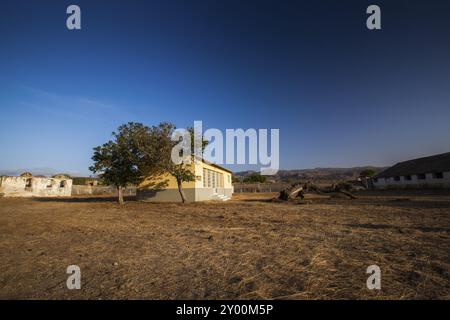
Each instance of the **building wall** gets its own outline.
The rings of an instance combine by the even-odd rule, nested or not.
[[[63,179],[40,177],[0,177],[0,195],[7,197],[44,197],[67,196],[71,196],[72,184],[72,179]],[[64,182],[64,187],[61,187],[61,182]]]
[[[156,202],[181,202],[182,200],[178,189],[154,190],[156,189],[137,189],[137,199],[141,201]],[[183,188],[184,193],[186,197],[186,202],[192,202],[196,201],[195,194],[195,188]]]
[[[231,197],[233,190],[231,175],[229,172],[200,161],[197,161],[191,165],[191,169],[194,173],[196,177],[195,181],[187,182],[183,182],[182,186],[188,202],[201,201],[205,201],[213,199],[214,192],[226,195]],[[178,186],[175,178],[168,174],[167,174],[147,179],[142,183],[139,186],[136,194],[138,199],[143,201],[164,202],[180,202],[181,198],[178,190]],[[223,174],[223,187],[219,188],[211,188],[203,186],[203,169],[205,168]]]
[[[156,190],[171,189],[178,189],[177,181],[172,175],[168,174],[163,174],[161,175],[147,178],[139,185],[139,189],[152,189]],[[183,182],[182,184],[183,188],[195,188],[195,181],[191,181],[189,182]],[[193,165],[190,165],[192,171]]]
[[[406,176],[400,176],[400,181],[395,181],[394,177],[386,178],[378,178],[378,181],[373,181],[373,184],[376,189],[395,188],[405,188],[412,187],[410,188],[429,187],[435,187],[450,188],[450,172],[443,172],[443,178],[441,179],[434,178],[432,173],[425,174],[425,179],[418,179],[418,175],[411,175],[411,180],[406,180]]]

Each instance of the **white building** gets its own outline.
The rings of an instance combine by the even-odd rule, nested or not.
[[[372,180],[374,188],[378,189],[391,188],[450,188],[450,152],[447,153],[421,158],[411,160],[398,163],[391,167],[376,175]]]
[[[72,188],[72,179],[69,178],[63,175],[58,175],[51,177],[33,176],[29,173],[25,173],[20,176],[0,176],[0,196],[7,197],[46,197],[67,196],[71,196]]]

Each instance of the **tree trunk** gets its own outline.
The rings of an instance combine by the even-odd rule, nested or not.
[[[123,205],[124,204],[123,193],[123,187],[121,186],[117,186],[118,192],[118,201],[120,205]]]
[[[179,192],[182,200],[182,203],[185,203],[186,202],[186,198],[184,192],[182,188],[182,181],[178,179],[177,178],[177,183]]]

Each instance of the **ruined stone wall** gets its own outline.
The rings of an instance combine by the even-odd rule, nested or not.
[[[67,196],[71,196],[72,188],[72,180],[70,179],[39,177],[14,177],[4,176],[0,178],[0,196],[9,197],[44,197]]]

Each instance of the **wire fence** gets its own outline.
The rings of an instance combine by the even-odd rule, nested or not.
[[[113,186],[95,186],[77,185],[73,185],[72,188],[72,195],[113,195],[117,194],[117,188]],[[132,196],[136,195],[136,187],[126,187],[123,192],[124,196]]]
[[[279,192],[284,189],[290,186],[292,184],[288,183],[256,183],[252,184],[244,183],[235,183],[234,186],[234,192],[236,193],[251,192]]]
[[[234,183],[234,193],[254,193],[275,192],[279,192],[284,189],[290,186],[290,183],[255,183],[251,184],[247,183]],[[113,195],[117,194],[117,189],[113,186],[98,186],[76,185],[72,185],[72,195]],[[136,195],[136,187],[127,187],[124,191],[124,196],[132,196]]]

